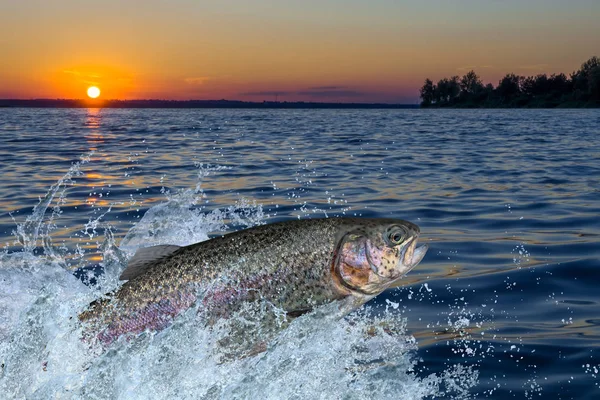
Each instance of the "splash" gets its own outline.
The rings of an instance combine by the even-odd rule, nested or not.
[[[60,205],[65,203],[66,199],[66,189],[74,184],[73,177],[81,175],[80,167],[89,162],[93,152],[90,152],[80,158],[79,162],[74,163],[67,173],[54,184],[34,208],[32,214],[28,217],[24,223],[17,226],[17,230],[13,233],[17,238],[18,242],[22,245],[25,252],[32,252],[38,243],[38,239],[42,238],[44,251],[58,260],[59,256],[55,254],[50,241],[50,235],[55,226],[54,222],[61,214]],[[50,216],[46,217],[48,209],[58,194],[58,198]]]
[[[190,309],[170,327],[159,333],[145,333],[130,341],[119,340],[108,351],[100,352],[82,340],[77,315],[104,291],[118,286],[118,277],[127,259],[138,247],[166,243],[184,245],[208,239],[211,232],[220,232],[262,224],[267,218],[259,204],[242,198],[230,207],[207,209],[201,183],[215,167],[199,166],[198,187],[164,194],[166,200],[150,208],[117,246],[110,224],[110,208],[100,217],[85,224],[83,231],[102,238],[102,275],[95,285],[85,284],[66,269],[65,252],[56,251],[51,243],[52,226],[60,216],[60,203],[79,168],[90,159],[85,157],[55,184],[26,221],[17,227],[16,234],[23,247],[21,252],[0,254],[0,348],[0,392],[9,398],[195,398],[208,399],[263,398],[267,399],[302,398],[362,399],[454,397],[469,398],[471,389],[477,384],[477,371],[460,365],[451,366],[441,373],[421,376],[417,373],[417,342],[406,331],[407,319],[399,307],[389,307],[379,312],[365,307],[341,319],[326,306],[292,321],[287,328],[271,336],[264,351],[244,358],[224,359],[218,344],[230,336],[235,322],[243,321],[244,315],[234,316],[231,320],[207,329],[197,317],[197,310]],[[42,255],[36,249],[39,241],[44,243]],[[57,203],[48,217],[47,213],[53,201]]]

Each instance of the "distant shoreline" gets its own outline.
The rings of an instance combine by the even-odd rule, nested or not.
[[[600,102],[576,102],[554,103],[535,103],[525,103],[522,105],[510,105],[500,104],[496,105],[490,104],[483,104],[467,103],[463,104],[459,103],[444,105],[431,105],[425,106],[423,105],[419,108],[426,109],[529,109],[533,110],[538,109],[595,109],[600,108]]]
[[[257,102],[251,102],[232,100],[187,100],[183,101],[177,100],[92,100],[70,99],[32,99],[28,100],[18,99],[0,99],[0,108],[174,108],[224,108],[247,109],[413,109],[421,107],[417,104],[358,103],[332,103],[310,102],[275,102],[271,101]]]
[[[528,77],[517,75],[513,73],[506,74],[495,87],[489,82],[486,86],[473,69],[465,74],[462,78],[456,75],[449,78],[441,78],[437,84],[427,78],[420,90],[421,106],[436,108],[600,108],[600,58],[593,56],[582,64],[580,69],[572,73],[568,76],[563,73],[548,75],[544,73]]]

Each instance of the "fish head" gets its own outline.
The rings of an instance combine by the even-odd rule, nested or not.
[[[332,268],[335,282],[340,289],[352,294],[373,296],[394,285],[407,273],[420,263],[427,250],[427,245],[416,247],[420,231],[417,225],[401,220],[368,220],[349,227],[343,233],[338,245]]]

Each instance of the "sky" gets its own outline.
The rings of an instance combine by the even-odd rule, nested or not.
[[[85,98],[88,86],[97,85],[105,99],[213,99],[411,103],[418,102],[418,90],[426,77],[433,80],[463,74],[472,68],[487,82],[495,84],[508,72],[524,75],[547,73],[572,72],[592,56],[600,54],[600,0],[351,0],[127,0],[0,0],[0,98]]]

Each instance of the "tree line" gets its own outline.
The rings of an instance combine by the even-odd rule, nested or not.
[[[600,107],[600,58],[594,56],[582,64],[580,69],[567,76],[563,73],[550,75],[544,74],[526,77],[510,73],[503,77],[495,88],[491,83],[484,85],[479,76],[472,70],[461,77],[457,76],[440,79],[436,85],[428,78],[420,89],[421,107],[542,107],[546,108],[557,107]]]

